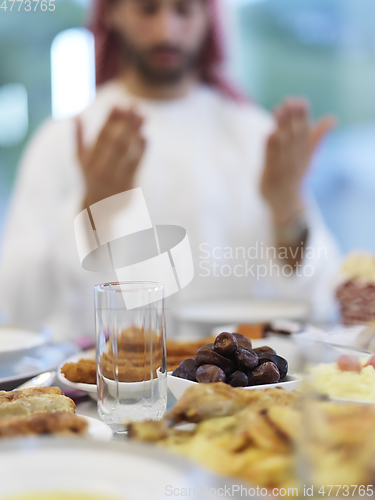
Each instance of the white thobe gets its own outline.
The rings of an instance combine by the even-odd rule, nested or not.
[[[274,245],[270,212],[260,193],[259,185],[264,159],[265,143],[274,125],[271,116],[254,104],[234,102],[209,86],[199,85],[185,97],[168,101],[153,101],[134,97],[118,82],[113,81],[99,88],[95,100],[81,115],[86,146],[92,144],[113,107],[134,105],[145,118],[144,132],[148,147],[137,172],[135,186],[142,188],[154,224],[180,225],[187,230],[194,260],[195,274],[193,281],[173,298],[173,307],[193,301],[211,299],[267,297],[309,301],[314,319],[328,319],[332,312],[332,298],[329,282],[339,263],[339,255],[334,241],[326,228],[316,207],[309,201],[307,211],[309,256],[303,260],[299,276],[278,275],[271,253],[262,257],[261,250]],[[57,339],[71,339],[82,334],[94,335],[93,284],[113,280],[115,276],[92,273],[82,269],[75,244],[74,218],[81,211],[85,190],[84,180],[76,155],[75,123],[73,119],[49,121],[40,128],[24,154],[11,204],[0,257],[0,310],[9,322],[34,328],[49,327]],[[274,266],[266,271],[262,264]]]

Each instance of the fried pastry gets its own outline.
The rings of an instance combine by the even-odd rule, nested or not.
[[[10,391],[8,392],[4,391],[0,392],[0,420],[5,418],[27,416],[37,413],[49,413],[62,412],[75,413],[75,403],[63,394],[60,388],[56,387],[42,387],[38,388]]]
[[[232,387],[222,383],[198,384],[188,389],[172,411],[161,422],[135,422],[129,425],[129,437],[141,441],[153,442],[171,451],[182,455],[216,472],[237,477],[263,487],[293,487],[296,483],[294,471],[295,464],[293,455],[294,439],[300,416],[297,406],[299,395],[295,393],[290,393],[282,389],[247,390]],[[175,424],[183,421],[198,422],[194,429],[186,431],[180,430]]]
[[[80,435],[86,435],[88,424],[85,419],[74,414],[65,412],[57,412],[55,413],[38,413],[24,417],[13,417],[0,420],[0,438],[5,437],[27,436],[49,434]]]
[[[129,424],[129,437],[138,440],[152,442],[168,450],[184,456],[220,474],[229,475],[270,490],[274,488],[298,488],[297,462],[303,458],[311,468],[310,477],[313,485],[372,485],[375,474],[375,407],[371,405],[357,405],[313,400],[300,406],[300,393],[289,393],[283,389],[245,390],[221,384],[197,384],[186,391],[173,410],[160,422],[140,422]],[[185,432],[173,426],[180,421],[198,422],[194,428]],[[297,446],[300,454],[294,453]]]
[[[186,390],[182,398],[178,400],[176,404],[168,415],[169,419],[174,422],[184,422],[197,423],[209,418],[214,418],[232,415],[250,406],[255,407],[267,407],[271,402],[283,405],[293,405],[298,397],[296,393],[286,391],[282,388],[273,388],[261,390],[245,390],[241,388],[234,388],[224,383],[212,383],[210,384],[197,384],[190,387]]]
[[[76,363],[65,363],[61,369],[61,373],[63,373],[67,380],[76,383],[96,384],[96,360],[92,359],[81,359]]]

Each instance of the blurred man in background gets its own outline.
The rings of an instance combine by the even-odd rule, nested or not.
[[[310,124],[308,106],[303,100],[289,99],[276,110],[274,119],[246,98],[221,75],[224,58],[215,0],[96,0],[91,26],[96,40],[97,95],[93,104],[75,119],[46,123],[33,140],[24,156],[10,212],[1,263],[0,307],[9,321],[35,328],[50,326],[58,338],[74,338],[77,334],[93,334],[92,284],[116,278],[112,276],[93,275],[81,269],[75,246],[73,224],[75,216],[85,207],[112,195],[137,187],[142,187],[154,224],[177,224],[187,229],[195,262],[195,278],[189,286],[173,298],[173,307],[191,301],[228,298],[243,299],[259,296],[309,300],[316,318],[327,318],[333,309],[326,283],[338,261],[336,248],[315,207],[305,202],[302,192],[302,182],[316,144],[334,123],[327,117],[314,126]],[[250,256],[249,249],[272,247],[277,251],[276,260],[260,251]],[[249,264],[265,265],[261,278],[253,274]],[[246,260],[238,250],[245,249]],[[309,257],[303,250],[310,248]]]

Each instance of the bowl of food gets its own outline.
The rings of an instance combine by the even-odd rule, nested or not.
[[[363,253],[353,253],[346,258],[341,270],[338,285],[336,289],[336,296],[340,306],[342,320],[345,325],[363,325],[375,320],[375,257],[369,254]]]
[[[214,342],[202,346],[197,352],[194,358],[184,359],[174,371],[168,373],[168,388],[177,399],[181,398],[186,390],[191,386],[198,383],[207,383],[223,382],[235,387],[241,387],[248,390],[276,387],[282,387],[290,391],[298,388],[301,383],[301,379],[288,374],[288,361],[277,354],[275,350],[268,346],[254,348],[250,339],[243,335],[237,333],[221,332],[216,338]]]
[[[58,367],[57,374],[59,382],[73,389],[87,392],[93,399],[97,399],[96,370],[96,360],[95,349],[91,349],[91,350],[74,354]]]
[[[320,363],[310,367],[308,370],[308,380],[309,388],[328,397],[332,400],[348,402],[375,404],[375,355],[367,356],[362,353],[354,354],[343,354],[333,363]]]

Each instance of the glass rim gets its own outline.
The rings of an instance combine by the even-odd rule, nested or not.
[[[142,290],[142,287],[147,288],[153,288],[153,292],[156,289],[164,290],[165,287],[163,283],[155,281],[120,281],[116,282],[107,282],[98,284],[93,287],[98,292],[116,292],[121,293],[125,292],[132,291],[131,286],[134,286],[133,290],[136,291]],[[120,288],[126,285],[126,286],[130,287],[124,290]]]

